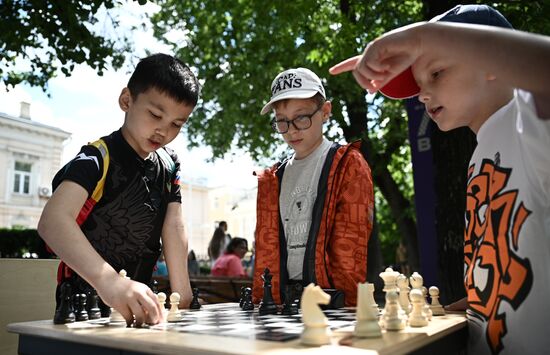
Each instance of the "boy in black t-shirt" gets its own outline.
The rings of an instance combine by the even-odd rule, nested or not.
[[[118,310],[130,324],[134,318],[137,324],[159,322],[162,318],[162,312],[154,294],[148,286],[155,263],[160,253],[160,238],[168,266],[171,289],[181,295],[180,307],[187,307],[192,297],[185,257],[187,253],[187,238],[184,231],[179,180],[179,161],[174,151],[163,147],[176,137],[197,103],[199,92],[199,83],[188,67],[176,58],[163,54],[156,54],[141,60],[119,98],[119,106],[125,113],[124,123],[119,130],[101,139],[103,146],[85,145],[76,157],[58,172],[53,181],[54,193],[44,208],[38,227],[39,234],[62,260],[58,276],[58,282],[70,281],[74,293],[82,293],[94,288],[104,303]],[[104,181],[102,197],[94,199],[94,190]],[[130,279],[121,278],[117,272],[125,268]],[[83,211],[92,209],[85,217]],[[104,166],[108,167],[103,180]]]

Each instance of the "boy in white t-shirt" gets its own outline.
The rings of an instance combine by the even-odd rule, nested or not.
[[[263,107],[262,114],[273,111],[272,127],[295,152],[291,157],[269,169],[257,173],[258,179],[257,225],[255,236],[255,262],[253,282],[253,295],[256,303],[262,298],[263,292],[261,275],[267,267],[272,274],[272,291],[275,302],[280,303],[287,297],[297,297],[296,293],[289,296],[288,287],[298,288],[314,282],[323,288],[339,290],[345,296],[345,305],[356,305],[357,282],[365,282],[367,267],[367,244],[372,228],[373,198],[373,185],[369,166],[361,154],[359,142],[341,146],[326,139],[323,135],[323,126],[331,114],[331,102],[326,100],[325,90],[319,77],[307,68],[294,68],[278,74],[271,85],[271,100]]]
[[[415,24],[389,32],[369,44],[362,55],[347,60],[331,68],[332,75],[352,70],[358,83],[371,92],[379,91],[391,98],[406,98],[418,95],[430,116],[443,131],[467,125],[476,133],[478,144],[469,164],[466,208],[465,253],[465,282],[467,301],[456,302],[466,308],[469,322],[469,351],[474,354],[493,353],[546,353],[550,347],[546,326],[550,317],[548,298],[550,291],[550,120],[550,38],[513,30],[507,20],[497,11],[486,5],[456,6],[428,23]]]

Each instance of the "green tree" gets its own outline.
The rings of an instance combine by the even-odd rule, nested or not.
[[[120,5],[123,1],[111,0],[77,0],[55,1],[31,0],[1,0],[0,5],[0,80],[9,88],[21,83],[27,83],[32,86],[40,87],[47,93],[47,82],[61,71],[63,75],[70,76],[76,64],[84,63],[96,70],[99,76],[109,67],[119,68],[124,64],[125,56],[131,49],[127,38],[123,36],[113,39],[105,38],[103,34],[97,34],[92,29],[98,20],[97,13],[103,7],[108,10]],[[104,19],[110,21],[109,26],[116,28],[119,24],[118,18],[108,17]]]
[[[381,100],[373,100],[367,105],[364,91],[352,83],[349,76],[333,77],[328,76],[328,68],[338,60],[357,54],[367,42],[388,29],[419,20],[421,16],[421,4],[417,1],[364,1],[360,2],[303,0],[298,2],[276,1],[235,1],[225,2],[161,1],[161,9],[152,19],[157,37],[173,45],[179,57],[198,68],[200,78],[204,80],[202,95],[203,103],[196,110],[186,129],[193,145],[204,144],[211,146],[216,157],[222,157],[234,143],[239,148],[248,150],[253,157],[273,156],[279,137],[269,129],[269,119],[259,115],[259,111],[269,96],[269,86],[275,74],[289,67],[305,66],[315,71],[324,79],[328,95],[333,101],[333,119],[327,130],[336,137],[350,141],[364,137],[368,150],[368,158],[376,185],[391,207],[391,211],[404,242],[409,247],[412,265],[417,265],[416,232],[414,219],[410,206],[411,184],[399,184],[390,171],[392,157],[401,152],[408,152],[406,120],[400,104]],[[164,35],[169,31],[178,31],[186,35],[185,43],[168,41]]]
[[[328,130],[335,139],[342,138],[348,142],[363,137],[368,149],[368,159],[376,186],[377,214],[386,263],[392,261],[394,248],[400,239],[407,248],[411,268],[419,269],[418,253],[407,131],[407,116],[401,103],[383,100],[378,96],[370,98],[347,76],[329,77],[327,68],[341,59],[360,53],[368,41],[391,29],[420,20],[426,20],[456,5],[458,1],[427,0],[423,1],[362,1],[340,0],[324,1],[304,0],[290,3],[285,1],[258,1],[202,2],[166,0],[160,2],[161,10],[152,19],[157,37],[172,45],[178,56],[198,68],[200,78],[204,80],[203,100],[186,129],[192,145],[206,144],[212,147],[215,157],[222,157],[233,144],[257,157],[273,156],[278,138],[268,127],[268,120],[257,114],[269,96],[268,87],[276,73],[290,67],[305,66],[315,71],[323,78],[334,108],[333,120]],[[443,290],[452,300],[465,293],[462,286],[463,240],[466,167],[475,145],[475,138],[467,128],[448,133],[434,132],[434,163],[436,167],[436,191],[439,202],[436,218],[440,257],[440,278],[445,284]],[[491,2],[520,29],[544,34],[548,22],[542,20],[548,9],[546,2],[535,1]],[[164,35],[171,30],[185,35],[177,41],[168,40]],[[452,277],[445,273],[452,270]]]

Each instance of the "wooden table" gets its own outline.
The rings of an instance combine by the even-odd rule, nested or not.
[[[266,354],[270,355],[289,354],[372,354],[444,353],[449,354],[461,352],[465,349],[467,332],[465,315],[450,314],[444,316],[434,317],[429,326],[420,328],[407,327],[404,331],[392,332],[383,331],[382,338],[362,339],[352,337],[353,327],[343,328],[333,332],[330,345],[319,347],[308,347],[300,344],[299,339],[280,342],[170,331],[163,331],[141,328],[112,327],[74,328],[63,325],[55,325],[49,320],[8,324],[8,331],[19,334],[19,354],[26,354],[149,354]],[[202,307],[221,307],[238,309],[238,304],[217,304]]]

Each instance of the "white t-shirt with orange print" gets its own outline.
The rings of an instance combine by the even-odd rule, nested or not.
[[[541,354],[550,352],[550,124],[550,120],[541,120],[537,115],[533,97],[530,93],[516,89],[513,99],[490,117],[481,127],[477,135],[478,145],[469,164],[466,208],[465,255],[465,282],[469,306],[467,313],[469,324],[469,354]]]

